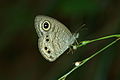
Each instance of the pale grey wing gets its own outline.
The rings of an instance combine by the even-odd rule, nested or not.
[[[49,22],[50,20],[53,25],[54,23],[54,26],[52,26],[52,31],[48,32],[46,33],[48,34],[41,35],[43,34],[39,33],[39,27],[37,31],[39,37],[38,44],[39,49],[41,53],[45,59],[51,62],[54,61],[67,50],[70,46],[71,45],[74,43],[75,39],[75,38],[72,34],[63,24],[56,20],[52,18],[46,17],[45,21],[46,20],[49,18]],[[46,35],[48,35],[49,40],[47,43],[46,40]],[[47,50],[45,49],[47,46]],[[50,52],[50,53],[48,52],[49,50]]]
[[[34,24],[38,37],[41,37],[42,35],[40,30],[39,25],[38,25],[41,19],[39,19],[36,17],[34,21],[35,24]]]
[[[53,32],[55,32],[52,34],[54,34],[52,38],[53,38],[53,43],[52,41],[53,45],[52,44],[54,50],[54,53],[51,55],[56,57],[54,58],[56,59],[61,55],[74,43],[75,39],[75,37],[73,37],[72,33],[62,24],[57,24],[56,23],[55,28]]]
[[[73,44],[75,40],[73,36],[69,30],[63,25],[61,24],[57,24],[59,25],[55,25],[55,27],[54,31],[52,31],[49,35],[48,33],[49,37],[49,42],[45,42],[46,38],[45,37],[46,35],[39,38],[38,42],[39,48],[39,49],[41,53],[45,59],[51,62],[54,61],[61,55],[69,48],[69,46]],[[45,49],[46,46],[48,48],[48,52],[49,51],[52,53],[48,53]],[[64,28],[61,28],[62,27]]]
[[[39,50],[43,57],[47,60],[51,62],[54,60],[51,55],[50,53],[49,55],[45,49],[46,46],[48,49],[49,49],[47,45],[50,45],[46,43],[45,44],[45,40],[44,37],[40,37],[38,40],[38,44]]]

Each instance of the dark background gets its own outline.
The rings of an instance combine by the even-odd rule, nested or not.
[[[64,24],[70,29],[72,33],[76,32],[76,31],[82,24],[86,24],[86,25],[83,29],[79,30],[80,36],[78,40],[78,42],[85,40],[93,39],[113,34],[117,34],[120,33],[120,0],[0,0],[0,80],[56,80],[71,69],[74,65],[74,62],[82,60],[91,55],[115,39],[115,38],[99,41],[77,49],[73,54],[71,53],[66,54],[68,53],[67,52],[58,59],[55,62],[51,63],[45,60],[41,55],[38,50],[37,43],[38,36],[37,35],[34,26],[34,19],[36,15],[45,15],[50,16],[58,20]],[[67,78],[67,80],[120,80],[120,41],[117,42],[117,43],[111,46],[111,47],[95,57],[80,68],[76,70],[70,75]]]

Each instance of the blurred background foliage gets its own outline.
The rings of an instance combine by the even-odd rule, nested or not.
[[[118,34],[120,31],[120,0],[0,0],[0,55],[0,80],[55,80],[60,77],[67,72],[74,66],[74,62],[80,60],[84,59],[97,51],[115,39],[109,39],[96,42],[80,48],[76,50],[73,54],[71,53],[67,54],[67,52],[65,53],[58,59],[55,62],[51,63],[45,60],[41,55],[38,50],[37,43],[37,39],[38,39],[34,26],[34,19],[36,15],[45,15],[50,16],[58,20],[64,24],[70,29],[72,33],[76,32],[76,31],[82,24],[86,24],[85,29],[84,28],[79,31],[80,35],[79,41],[98,38],[100,37],[109,35],[114,34]],[[66,80],[120,80],[120,41],[114,45],[94,58],[68,76]]]

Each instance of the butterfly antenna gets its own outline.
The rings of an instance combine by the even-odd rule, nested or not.
[[[75,32],[74,34],[76,34],[83,28],[84,28],[86,24],[82,24]]]
[[[74,47],[77,45],[79,45],[79,44],[76,38],[80,37],[79,36],[79,33],[78,33],[80,29],[81,29],[87,24],[82,24],[82,26],[78,28],[75,32],[73,38],[74,36],[76,44],[72,47]],[[75,48],[73,48],[73,49],[74,49]]]

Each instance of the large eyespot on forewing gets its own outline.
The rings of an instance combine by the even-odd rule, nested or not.
[[[45,20],[42,24],[42,26],[41,26],[44,31],[49,31],[51,27],[51,25],[49,21]]]

